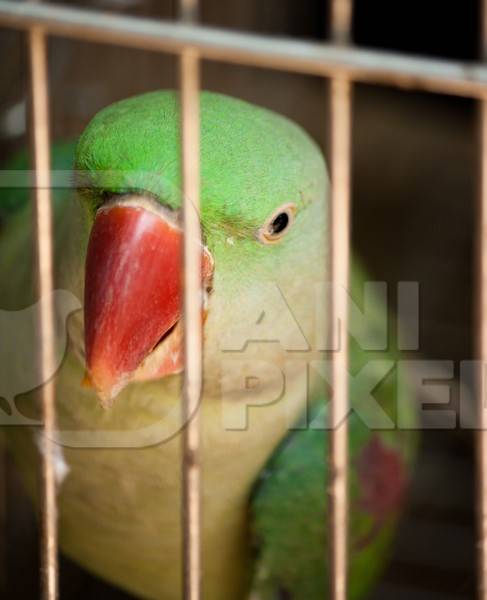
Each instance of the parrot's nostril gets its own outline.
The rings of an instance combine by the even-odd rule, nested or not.
[[[179,319],[168,331],[163,334],[154,347],[154,349],[158,348],[160,345],[164,343],[167,339],[174,331],[179,322]]]

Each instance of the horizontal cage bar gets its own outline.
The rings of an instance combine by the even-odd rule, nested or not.
[[[328,76],[343,74],[356,81],[387,84],[396,86],[470,97],[482,97],[487,94],[487,66],[480,63],[469,63],[407,56],[396,53],[353,48],[338,45],[308,42],[225,31],[214,28],[123,16],[109,15],[100,12],[76,9],[59,6],[0,0],[0,26],[24,29],[37,25],[44,27],[47,33],[69,38],[136,48],[179,53],[189,46],[199,51],[202,58],[240,64]]]

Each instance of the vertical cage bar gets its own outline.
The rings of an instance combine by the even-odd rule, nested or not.
[[[9,483],[8,478],[8,460],[6,446],[5,432],[0,429],[0,597],[7,597],[7,546],[8,542],[7,535],[7,500]]]
[[[479,102],[480,158],[480,196],[479,200],[480,214],[480,222],[478,246],[478,289],[479,293],[478,310],[478,352],[480,363],[478,382],[478,407],[479,429],[477,433],[477,499],[478,571],[478,600],[487,600],[487,412],[484,407],[485,399],[487,394],[485,366],[487,362],[487,95]],[[482,0],[481,9],[480,50],[482,60],[487,61],[487,0]]]
[[[182,22],[191,24],[197,22],[199,15],[199,0],[179,0],[179,17]]]
[[[185,600],[199,600],[202,596],[201,533],[201,477],[199,448],[200,444],[200,425],[199,408],[202,378],[202,322],[200,301],[202,297],[201,282],[201,257],[200,208],[200,167],[199,163],[200,141],[199,99],[200,79],[200,61],[197,52],[187,47],[180,56],[181,106],[182,129],[182,164],[184,239],[184,343],[185,363],[182,406],[183,418],[183,471],[182,494],[183,564],[183,596]],[[197,21],[199,10],[199,0],[179,0],[180,21],[190,24]]]
[[[338,44],[346,44],[350,43],[351,39],[352,9],[352,0],[331,0],[331,32],[333,41]]]
[[[198,53],[189,47],[183,51],[180,60],[182,122],[182,165],[183,187],[184,243],[184,343],[185,365],[183,387],[183,480],[182,484],[183,496],[182,516],[183,536],[183,587],[185,600],[199,600],[201,596],[202,569],[201,564],[201,526],[200,457],[199,453],[200,439],[200,427],[199,408],[202,378],[202,333],[201,240],[199,210],[200,171],[199,160],[199,104],[200,66]]]
[[[331,163],[332,185],[331,222],[332,226],[331,271],[332,279],[331,320],[332,326],[339,326],[339,349],[333,353],[332,368],[332,382],[333,396],[330,405],[330,448],[329,465],[330,479],[329,484],[330,548],[329,552],[330,574],[330,599],[335,600],[347,600],[348,546],[348,412],[349,408],[348,385],[348,308],[347,295],[349,283],[350,159],[351,110],[350,85],[348,79],[337,77],[332,80],[331,89]]]
[[[349,406],[348,385],[348,303],[350,246],[351,126],[351,83],[347,77],[339,75],[331,80],[331,178],[332,184],[331,207],[331,274],[333,282],[330,312],[332,327],[338,326],[339,349],[332,356],[332,383],[333,395],[330,407],[329,504],[329,529],[330,599],[335,600],[346,600],[348,593],[348,415]],[[352,0],[331,0],[331,33],[333,41],[339,44],[348,44],[351,40]]]
[[[54,308],[52,303],[53,277],[52,211],[50,187],[50,147],[48,95],[47,39],[43,30],[34,26],[29,33],[29,55],[31,79],[33,144],[33,161],[35,169],[35,222],[38,286],[40,301],[40,333],[41,345],[39,355],[43,385],[41,392],[44,433],[42,460],[42,534],[41,542],[42,594],[44,600],[55,600],[58,594],[57,521],[57,509],[56,486],[54,467],[54,434],[56,426],[55,405],[55,387],[50,375],[54,372],[54,347],[55,339]]]
[[[478,406],[479,428],[477,435],[477,453],[478,457],[477,490],[478,542],[478,600],[487,600],[487,455],[487,411],[484,405],[487,394],[486,383],[487,345],[487,99],[480,101],[481,166],[480,181],[480,208],[481,212],[479,238],[479,293],[480,297],[478,311],[478,329],[479,333],[478,350],[481,367],[479,372],[478,385]]]

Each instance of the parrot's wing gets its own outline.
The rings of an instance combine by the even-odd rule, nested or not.
[[[326,476],[324,462],[327,444],[323,429],[309,429],[291,433],[262,474],[251,499],[252,535],[256,548],[255,589],[260,600],[316,600],[326,598],[327,564]],[[350,598],[354,600],[363,596],[379,576],[386,563],[395,523],[403,505],[404,497],[411,474],[408,456],[411,452],[412,436],[403,436],[394,446],[380,434],[371,432],[354,414],[350,419],[351,450],[350,463],[351,490],[350,531]],[[324,408],[314,416],[311,426],[322,427],[326,420]]]
[[[349,545],[350,567],[350,600],[362,598],[377,579],[387,563],[392,536],[398,516],[403,508],[417,447],[416,412],[412,395],[403,378],[398,376],[399,367],[394,356],[387,352],[365,352],[351,339],[350,346],[351,373],[363,372],[364,376],[353,378],[350,383],[350,402],[357,409],[349,417],[350,451],[350,536]],[[250,502],[251,532],[255,548],[254,586],[258,600],[321,600],[327,597],[327,544],[328,534],[326,485],[327,469],[325,458],[328,450],[327,419],[327,397],[314,398],[306,427],[289,432],[264,469],[254,489]],[[373,427],[370,422],[378,413],[367,411],[371,404],[370,392],[391,419],[391,427]],[[364,279],[359,268],[355,264],[352,279],[356,291]],[[399,401],[401,409],[401,429],[395,426]],[[373,317],[368,324],[373,335],[378,322]],[[392,368],[387,370],[387,359]]]

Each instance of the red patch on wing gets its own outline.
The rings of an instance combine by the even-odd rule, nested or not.
[[[384,445],[378,436],[374,435],[370,441],[360,454],[357,460],[357,465],[361,494],[359,502],[362,508],[375,517],[379,518],[397,510],[401,507],[407,487],[407,475],[404,461],[397,451]]]
[[[360,490],[358,502],[360,508],[370,514],[374,519],[371,531],[356,543],[356,549],[360,549],[372,542],[378,533],[386,518],[398,512],[403,503],[408,484],[408,478],[406,466],[402,457],[398,451],[383,444],[379,436],[375,434],[366,446],[361,451],[356,461]]]

